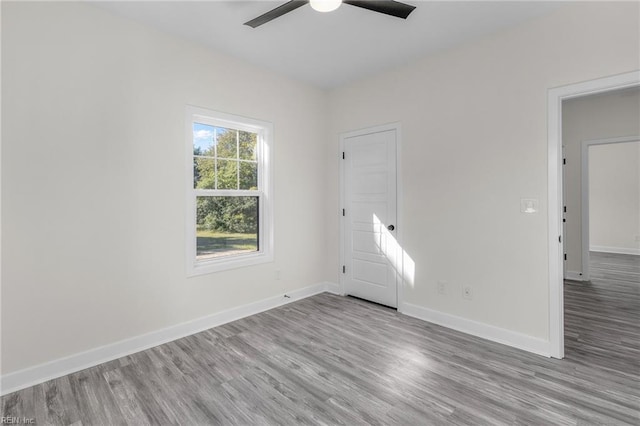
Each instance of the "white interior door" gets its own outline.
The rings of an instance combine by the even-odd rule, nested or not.
[[[344,235],[344,259],[343,280],[345,293],[351,295],[393,307],[397,307],[397,288],[399,280],[397,232],[396,225],[396,143],[397,131],[392,129],[344,137],[344,144]]]

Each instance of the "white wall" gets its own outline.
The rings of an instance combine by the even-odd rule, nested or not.
[[[589,148],[589,239],[591,250],[633,254],[640,254],[640,142],[596,145]]]
[[[568,100],[563,103],[563,135],[564,154],[567,161],[564,170],[564,198],[567,209],[565,228],[565,250],[567,254],[566,272],[569,276],[576,277],[583,272],[582,263],[582,238],[581,231],[582,227],[581,208],[582,203],[581,166],[581,146],[583,141],[638,135],[640,134],[640,92],[637,88],[605,94],[594,95]]]
[[[404,197],[399,201],[403,209],[402,246],[415,263],[415,285],[405,288],[405,302],[430,310],[544,340],[549,338],[549,314],[547,224],[547,92],[550,88],[638,69],[640,47],[637,3],[573,3],[548,16],[487,37],[396,70],[332,91],[329,101],[333,139],[327,152],[334,191],[328,207],[329,229],[338,229],[339,185],[338,133],[395,121],[401,121],[403,135],[401,156]],[[338,234],[333,233],[329,242],[330,268],[338,280]],[[540,210],[537,214],[520,214],[520,198],[539,198]],[[447,295],[437,295],[437,280],[447,281],[450,288]],[[462,285],[473,286],[473,301],[462,300]]]
[[[163,34],[81,2],[2,3],[2,263],[2,375],[14,371],[262,299],[326,280],[325,164],[317,159],[324,156],[326,93],[255,68],[234,59]],[[272,122],[275,129],[275,263],[186,279],[185,271],[185,195],[184,120],[186,103]],[[281,281],[275,281],[275,269],[281,269]]]

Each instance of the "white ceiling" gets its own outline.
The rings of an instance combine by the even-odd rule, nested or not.
[[[562,5],[557,2],[525,1],[515,2],[500,1],[494,2],[425,1],[405,0],[417,7],[406,21],[349,5],[342,5],[338,10],[328,13],[315,12],[308,4],[254,30],[243,23],[287,1],[114,1],[93,3],[103,8],[167,32],[183,37],[299,80],[305,81],[323,88],[333,88],[365,76],[386,70],[450,47],[548,13]]]

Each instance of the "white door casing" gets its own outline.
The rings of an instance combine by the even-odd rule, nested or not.
[[[548,94],[548,219],[549,311],[549,352],[552,357],[560,359],[564,358],[564,330],[563,255],[563,241],[561,237],[563,232],[562,216],[563,208],[562,137],[562,102],[569,99],[631,87],[640,86],[640,70],[631,72],[587,81],[549,89]]]
[[[342,188],[343,198],[343,274],[342,278],[344,293],[393,307],[398,307],[398,286],[401,282],[401,255],[397,241],[397,128],[386,126],[347,134],[342,137],[344,155]]]

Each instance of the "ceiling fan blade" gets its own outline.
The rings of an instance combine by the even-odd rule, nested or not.
[[[409,14],[417,7],[396,1],[390,0],[379,0],[359,1],[343,0],[343,3],[381,13],[405,19],[409,16]]]
[[[263,14],[243,24],[255,28],[296,9],[308,3],[308,0],[291,0]]]

